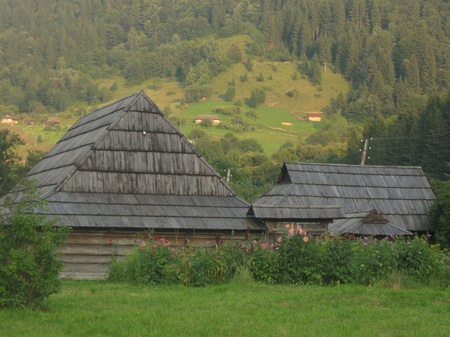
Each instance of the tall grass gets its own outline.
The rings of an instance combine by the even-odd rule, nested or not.
[[[0,335],[4,337],[37,336],[98,336],[304,336],[447,336],[450,323],[450,293],[446,291],[424,288],[402,290],[344,285],[336,287],[301,286],[272,286],[255,283],[246,284],[233,282],[223,285],[200,288],[177,286],[136,286],[88,281],[65,281],[62,292],[49,298],[46,303],[48,311],[6,310],[0,311]]]

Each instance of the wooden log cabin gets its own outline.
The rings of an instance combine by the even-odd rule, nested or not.
[[[373,166],[322,164],[295,162],[297,163],[285,163],[282,168],[277,183],[272,189],[252,203],[249,214],[266,224],[272,236],[284,229],[286,224],[294,224],[314,234],[320,234],[324,232],[351,233],[370,235],[409,235],[413,233],[424,234],[430,231],[428,211],[436,198],[421,168],[408,166]]]
[[[98,279],[106,276],[108,263],[113,252],[123,256],[132,249],[145,231],[151,230],[165,237],[175,244],[181,245],[187,242],[214,242],[216,237],[243,239],[250,233],[259,237],[265,233],[264,224],[246,216],[249,204],[237,196],[215,171],[196,151],[190,143],[142,91],[94,111],[79,119],[50,151],[28,174],[28,178],[36,180],[41,195],[48,202],[48,210],[41,212],[51,217],[57,217],[57,226],[69,226],[73,229],[63,249],[64,268],[60,277],[76,279]]]

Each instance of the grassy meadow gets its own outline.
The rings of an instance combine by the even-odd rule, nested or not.
[[[309,286],[272,286],[249,282],[237,282],[201,288],[176,286],[134,286],[123,284],[112,284],[99,281],[64,281],[61,292],[47,299],[45,311],[16,310],[0,310],[0,335],[4,337],[33,336],[195,336],[429,336],[448,336],[450,325],[450,292],[428,288],[412,289],[393,289],[344,285],[333,287]]]

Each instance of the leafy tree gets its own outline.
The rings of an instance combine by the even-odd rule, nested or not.
[[[246,116],[253,119],[256,122],[259,117],[259,116],[256,109],[254,108],[250,108],[252,109],[248,109],[250,110],[246,112]]]
[[[194,140],[200,139],[206,136],[206,135],[205,131],[198,128],[193,128],[191,132],[189,133],[188,138]]]
[[[430,210],[430,214],[431,225],[435,233],[435,237],[437,242],[441,244],[443,248],[450,248],[450,180],[444,182],[440,181],[432,181],[435,188],[436,195],[436,199]]]
[[[252,90],[250,99],[248,99],[247,104],[252,108],[256,108],[256,106],[265,102],[266,97],[266,93],[264,89],[263,88],[259,88]]]
[[[46,154],[46,152],[40,150],[36,150],[30,151],[29,149],[25,164],[25,170],[27,170],[27,171],[31,169],[35,166],[43,159]]]
[[[191,103],[200,101],[202,98],[206,98],[210,97],[212,93],[212,89],[210,85],[194,85],[188,87],[184,90],[184,94],[186,101],[186,102]]]
[[[232,102],[236,94],[235,86],[228,86],[228,87],[224,96],[224,100],[227,102]]]
[[[59,258],[60,247],[64,242],[69,230],[67,227],[53,227],[54,220],[49,220],[45,216],[34,214],[33,210],[45,206],[43,199],[39,198],[35,185],[28,181],[19,187],[25,191],[18,200],[13,200],[11,196],[6,197],[4,207],[9,211],[0,213],[0,307],[24,307],[37,308],[42,306],[44,300],[49,296],[57,292],[61,284],[59,273],[62,267],[62,262]]]
[[[264,153],[264,150],[260,144],[255,139],[251,138],[249,139],[245,139],[241,141],[239,147],[244,153],[247,152],[257,152]]]
[[[248,79],[248,74],[246,71],[244,74],[240,76],[240,82],[243,83],[247,81]]]
[[[262,72],[261,72],[256,76],[255,80],[256,78],[256,81],[260,82],[264,82],[264,76]]]
[[[11,132],[7,129],[1,129],[0,132],[0,196],[2,196],[10,190],[18,181],[21,177],[18,173],[19,167],[19,163],[21,159],[15,151],[18,146],[25,144],[23,140],[16,134]]]
[[[211,120],[209,119],[204,119],[200,124],[200,126],[205,127],[211,127],[213,125]]]
[[[248,72],[252,72],[253,70],[253,63],[251,59],[248,59],[247,62],[244,63],[244,65],[245,67]]]
[[[241,62],[242,58],[242,53],[241,49],[238,45],[232,44],[229,48],[227,52],[227,56],[229,60],[233,63],[236,63]]]

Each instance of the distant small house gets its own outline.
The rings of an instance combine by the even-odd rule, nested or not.
[[[322,113],[318,112],[311,112],[307,114],[307,120],[309,121],[320,122],[322,118]]]
[[[221,123],[221,122],[218,116],[216,115],[199,115],[195,118],[195,123],[197,124],[201,124],[203,121],[207,120],[211,121],[212,125],[217,125]]]
[[[10,115],[7,115],[1,119],[1,124],[10,124],[10,125],[14,124],[18,124],[18,119]]]
[[[55,117],[51,117],[46,121],[45,125],[50,126],[58,125],[60,124],[60,120],[57,118]]]

